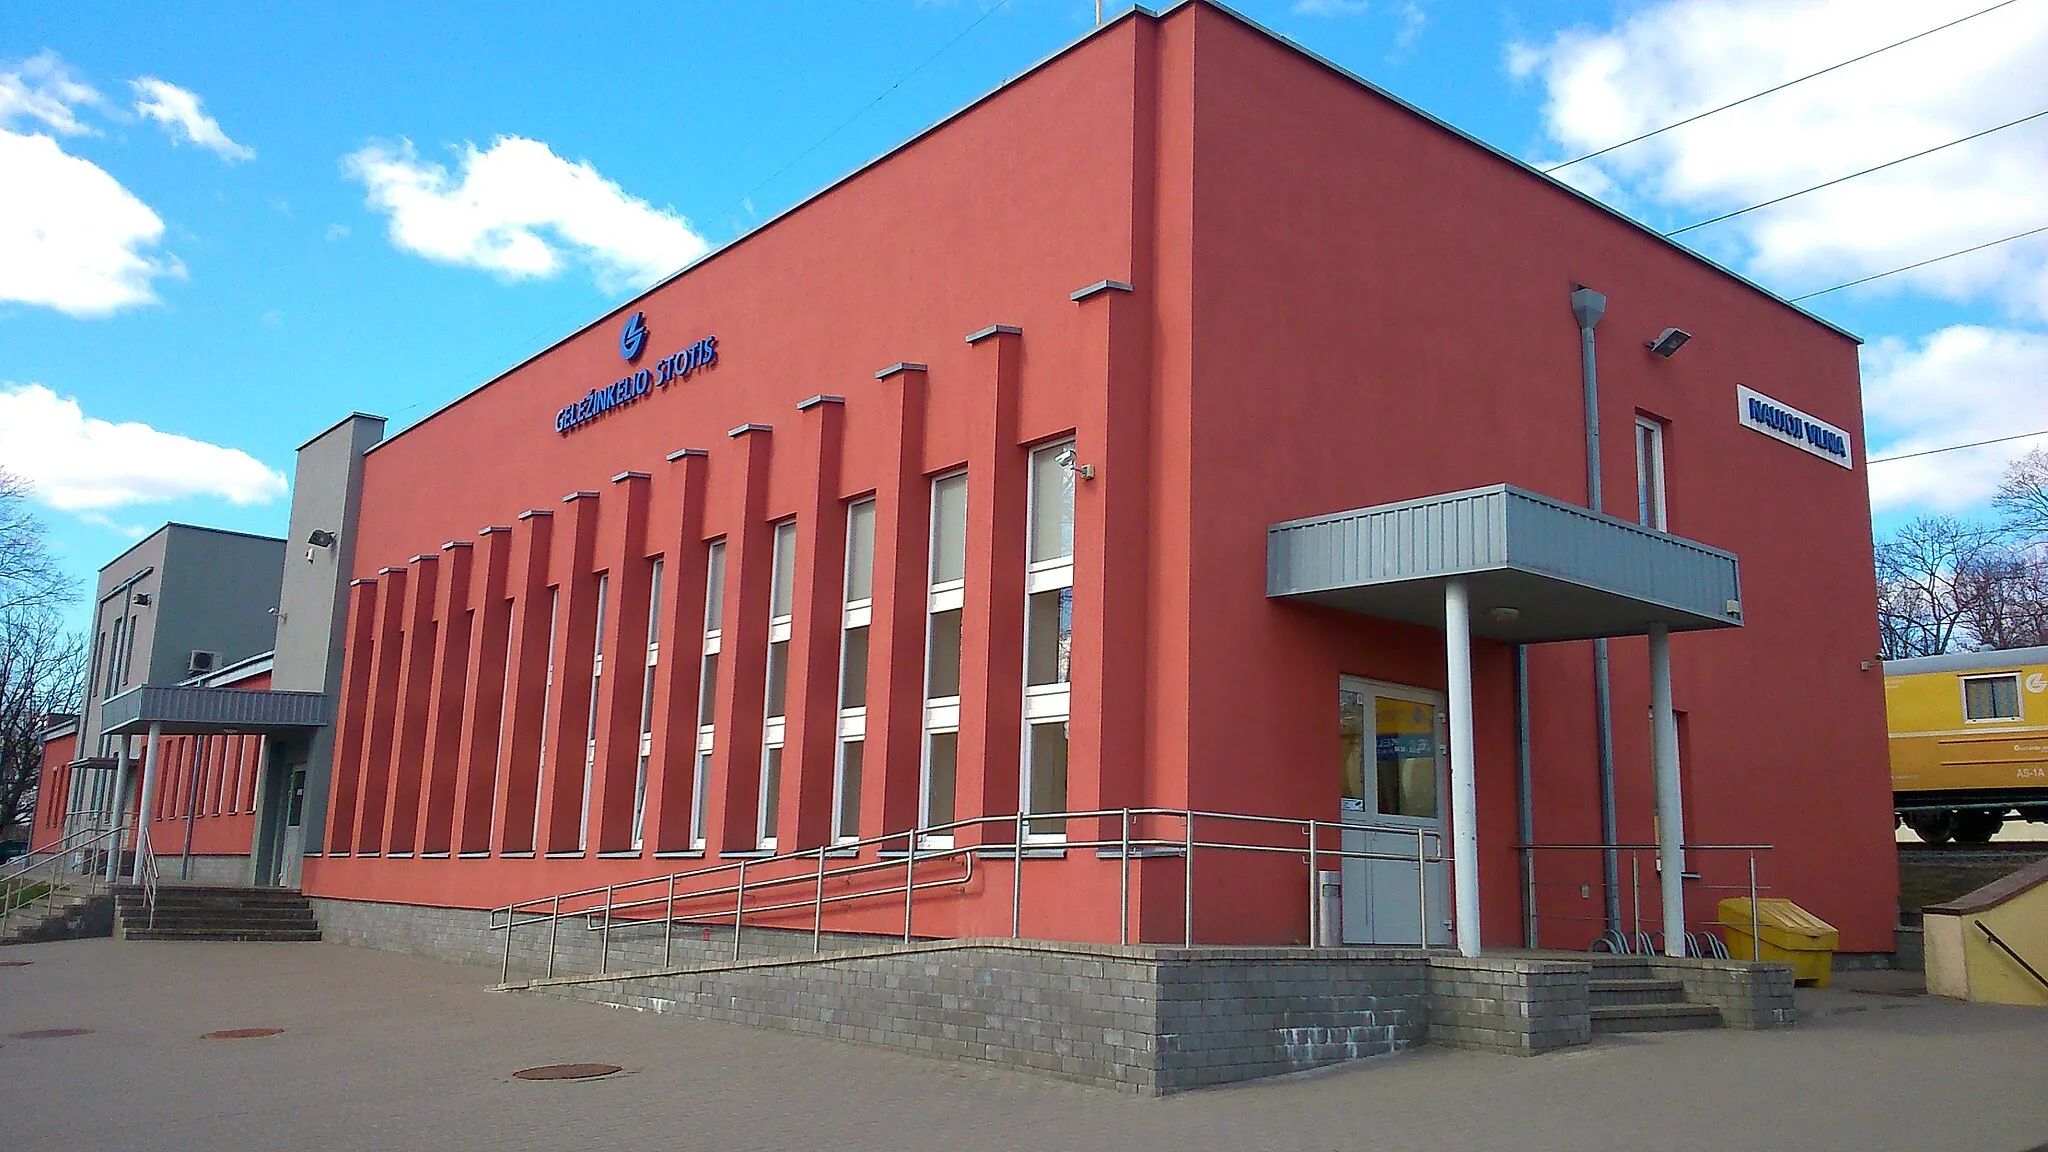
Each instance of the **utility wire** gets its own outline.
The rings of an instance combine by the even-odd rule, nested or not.
[[[2048,429],[2037,431],[1954,445],[1889,456],[1866,459],[1866,465],[1904,460],[1955,451],[1997,444],[2039,436],[2048,435]]]
[[[2048,224],[2033,229],[1892,269],[1824,289],[1789,298],[1787,302],[1795,303],[1916,269],[2048,231]]]
[[[1984,9],[1863,54],[1694,115],[1544,169],[1545,173],[1553,173],[1628,146],[1821,76],[1963,23],[2018,1],[2002,0]]]
[[[1979,139],[1992,134],[2048,115],[2048,108],[2040,111],[1964,137],[1789,193],[1775,198],[1703,220],[1663,233],[1667,238],[1740,216],[1756,210],[1785,202],[1798,197],[1950,148]]]

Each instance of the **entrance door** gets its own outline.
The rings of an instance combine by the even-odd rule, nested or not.
[[[1451,943],[1446,826],[1448,800],[1444,702],[1441,693],[1345,677],[1340,684],[1340,727],[1343,753],[1342,848],[1384,855],[1387,859],[1344,859],[1342,865],[1342,937],[1346,944],[1417,945],[1423,941],[1423,921],[1427,919],[1429,945]],[[1418,866],[1418,847],[1429,860]]]
[[[306,776],[305,764],[286,764],[280,776],[284,786],[271,808],[274,834],[268,838],[273,848],[265,862],[265,883],[270,886],[295,889],[299,886],[304,840],[302,821]]]

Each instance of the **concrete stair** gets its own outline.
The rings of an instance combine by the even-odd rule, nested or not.
[[[9,916],[4,934],[0,934],[0,945],[31,943],[109,935],[111,931],[111,910],[109,897],[102,893],[70,891],[60,888],[46,899],[24,909],[17,909]]]
[[[115,888],[115,934],[121,939],[144,940],[312,942],[322,939],[310,903],[299,893],[283,889],[176,886],[159,886],[153,924],[140,887],[126,886]]]
[[[1646,963],[1619,960],[1596,963],[1589,1000],[1592,1029],[1595,1034],[1633,1033],[1718,1028],[1723,1024],[1718,1008],[1686,1002],[1681,980],[1657,978]]]

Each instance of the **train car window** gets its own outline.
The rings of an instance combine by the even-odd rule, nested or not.
[[[2005,675],[1962,679],[1966,720],[2016,720],[2022,717],[2018,675]]]

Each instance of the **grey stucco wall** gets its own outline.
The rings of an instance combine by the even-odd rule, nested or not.
[[[160,590],[170,526],[165,526],[135,545],[100,569],[95,591],[96,601],[89,672],[91,676],[81,724],[78,756],[100,754],[100,705],[110,693],[106,690],[108,661],[112,659],[115,625],[126,609],[136,617],[136,646],[131,683],[145,683],[156,617],[155,606],[131,607],[128,594],[114,595],[113,590],[147,567],[153,573],[137,582],[132,591],[147,592],[154,599]]]
[[[272,682],[274,689],[327,692],[330,716],[336,715],[347,610],[346,592],[358,515],[364,452],[383,439],[384,418],[354,413],[308,442],[298,451],[284,565],[278,603],[279,612]],[[308,752],[306,794],[302,817],[306,849],[318,852],[323,846],[335,728],[331,723],[314,733]],[[305,560],[308,537],[317,529],[336,533],[340,541],[333,549],[315,550],[312,561]]]
[[[187,664],[192,650],[218,651],[220,668],[274,648],[276,629],[272,609],[277,607],[284,552],[283,540],[172,524],[169,528],[146,683],[175,684],[191,675]]]

